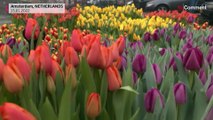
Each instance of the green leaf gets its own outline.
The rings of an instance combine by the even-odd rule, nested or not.
[[[187,72],[184,70],[182,62],[176,57],[175,58],[174,56],[177,67],[178,71],[179,75],[178,73],[179,79],[179,80],[183,82],[184,84],[185,82],[185,85],[189,88],[190,88],[189,79],[188,81]]]
[[[65,90],[64,90],[60,104],[58,119],[59,120],[70,120],[71,116],[72,112],[71,114],[71,107],[72,103],[71,102],[72,98],[71,100],[72,94],[71,79],[70,79],[66,82],[65,86]]]
[[[131,120],[136,120],[138,115],[140,111],[140,108],[138,108],[134,114],[130,119]]]
[[[149,59],[147,59],[147,65],[145,75],[146,82],[147,88],[148,90],[152,88],[156,88],[157,87],[155,79],[155,75],[153,69],[152,70],[152,65]]]
[[[58,105],[56,106],[60,106],[61,100],[63,94],[64,88],[64,82],[61,77],[59,72],[57,72],[55,82],[56,82],[55,86],[56,84],[56,97]]]
[[[101,98],[102,108],[105,108],[106,103],[107,99],[108,89],[108,85],[107,78],[105,70],[101,81],[101,89],[100,94]]]
[[[87,62],[85,57],[82,57],[82,59],[80,65],[81,80],[82,83],[84,87],[89,93],[90,94],[91,92],[95,92],[96,91],[96,87],[94,81],[91,71],[91,70]]]
[[[41,116],[42,120],[57,120],[57,117],[55,113],[51,104],[50,103],[49,99],[47,97],[45,101],[45,102],[42,106],[39,111]]]
[[[140,94],[138,92],[131,87],[129,86],[124,86],[120,88],[120,89],[128,91],[133,93],[137,95]]]
[[[174,84],[174,73],[173,68],[170,68],[167,72],[165,77],[163,81],[162,82],[161,89],[160,89],[165,96],[169,91],[167,91],[171,88],[169,87]]]
[[[99,116],[98,116],[97,120],[110,120],[109,115],[104,107],[103,110]]]

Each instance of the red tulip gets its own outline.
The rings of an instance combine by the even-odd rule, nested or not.
[[[4,84],[6,88],[9,92],[14,93],[21,91],[24,84],[24,82],[22,76],[20,72],[15,64],[13,64],[10,66],[6,65],[4,68],[3,73],[3,78]]]
[[[115,43],[113,43],[111,47],[110,45],[111,52],[112,50],[113,61],[116,61],[119,57],[119,52],[118,45]]]
[[[116,43],[118,46],[120,56],[122,54],[124,50],[126,45],[125,44],[125,38],[122,36],[121,36],[117,39]]]
[[[88,46],[86,52],[87,50],[87,58],[88,64],[92,67],[94,67],[104,69],[105,67],[105,62],[104,58],[102,54],[100,42],[100,36],[96,36],[95,39],[92,40]]]
[[[73,47],[67,47],[65,54],[64,60],[65,58],[65,62],[67,65],[71,64],[76,67],[79,63],[79,59],[77,54]]]
[[[5,67],[4,63],[2,59],[0,59],[0,69],[1,67],[0,72],[0,82],[2,79],[3,71],[4,65]]]
[[[94,118],[98,116],[100,114],[101,110],[101,99],[99,94],[97,93],[91,93],[87,99],[86,108],[86,112],[89,117]]]
[[[14,63],[16,65],[21,74],[25,80],[29,81],[30,79],[31,69],[28,63],[27,62],[21,55],[18,54],[12,57],[9,57],[8,62],[7,60],[7,65],[12,66]]]
[[[109,90],[112,91],[119,89],[121,87],[122,83],[121,77],[119,72],[117,68],[113,65],[109,67],[108,67],[106,71],[107,73],[108,87]]]
[[[0,114],[2,118],[2,120],[36,120],[36,119],[31,113],[17,105],[13,103],[7,103],[9,102],[5,103],[1,106],[0,107]]]
[[[73,47],[77,52],[81,52],[82,48],[82,44],[81,40],[82,38],[81,31],[77,29],[75,29],[72,31],[71,42],[71,43]]]
[[[111,64],[112,66],[113,60],[112,51],[108,48],[104,46],[101,46],[101,52],[103,57],[104,63],[104,67],[106,68],[110,66]]]
[[[40,33],[40,29],[39,25],[35,19],[29,18],[28,17],[27,22],[25,28],[25,30],[24,35],[27,40],[30,40],[33,33],[33,30],[34,32],[34,39],[38,39],[39,33]],[[35,29],[35,32],[34,30]]]
[[[63,56],[64,58],[65,54],[67,47],[71,47],[71,43],[67,41],[64,41],[60,47],[59,51],[61,56]]]
[[[51,76],[53,79],[54,81],[55,79],[56,75],[58,72],[61,76],[62,78],[63,76],[63,71],[59,64],[54,60],[52,58],[52,72]]]
[[[41,71],[39,70],[43,70],[47,73],[51,74],[52,72],[52,64],[51,59],[52,61],[51,57],[48,47],[45,45],[40,45],[42,46],[38,46],[35,51],[31,51],[29,57],[30,62],[33,62],[35,65],[37,72]]]
[[[6,45],[2,45],[0,48],[0,54],[5,57],[7,54],[8,57],[12,56],[12,51],[10,47],[11,46],[9,46],[5,44]]]

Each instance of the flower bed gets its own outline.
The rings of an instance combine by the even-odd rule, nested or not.
[[[5,24],[0,27],[0,68],[0,78],[1,82],[0,87],[0,115],[3,120],[93,120],[152,120],[156,119],[165,120],[181,119],[186,120],[190,119],[197,120],[203,119],[208,120],[212,120],[213,104],[213,76],[212,72],[213,54],[213,33],[207,23],[199,28],[197,23],[187,24],[181,19],[179,24],[175,19],[162,17],[157,15],[150,17],[143,16],[141,10],[137,10],[132,6],[128,6],[115,8],[112,6],[103,9],[93,6],[80,9],[80,14],[73,23],[71,27],[67,24],[60,24],[58,16],[50,16],[57,20],[53,23],[47,22],[46,15],[34,18],[28,17],[22,21],[23,19],[15,19],[15,24]],[[138,28],[144,24],[144,28]],[[109,22],[114,20],[113,25]]]

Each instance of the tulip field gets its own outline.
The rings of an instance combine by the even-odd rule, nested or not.
[[[87,6],[83,7],[78,5],[68,10],[63,14],[12,14],[12,24],[0,24],[0,120],[213,120],[213,27],[206,23],[198,23],[198,15],[184,11],[180,12],[176,11],[163,11],[144,13],[142,9],[138,9],[133,5],[118,7],[111,6],[102,8],[95,6]]]

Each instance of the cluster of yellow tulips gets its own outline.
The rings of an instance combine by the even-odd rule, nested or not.
[[[149,32],[153,33],[154,32],[156,28],[166,28],[171,25],[174,25],[176,22],[170,18],[162,18],[158,16],[154,16],[150,17],[149,16],[145,17],[142,9],[138,9],[133,5],[129,5],[125,6],[121,6],[117,7],[111,6],[103,8],[102,8],[95,6],[88,6],[84,7],[78,6],[78,10],[79,8],[80,14],[77,20],[77,27],[81,29],[91,30],[93,32],[99,31],[103,34],[107,34],[111,37],[116,37],[120,34],[128,35],[129,39],[137,40],[141,40],[140,39],[144,32]]]

